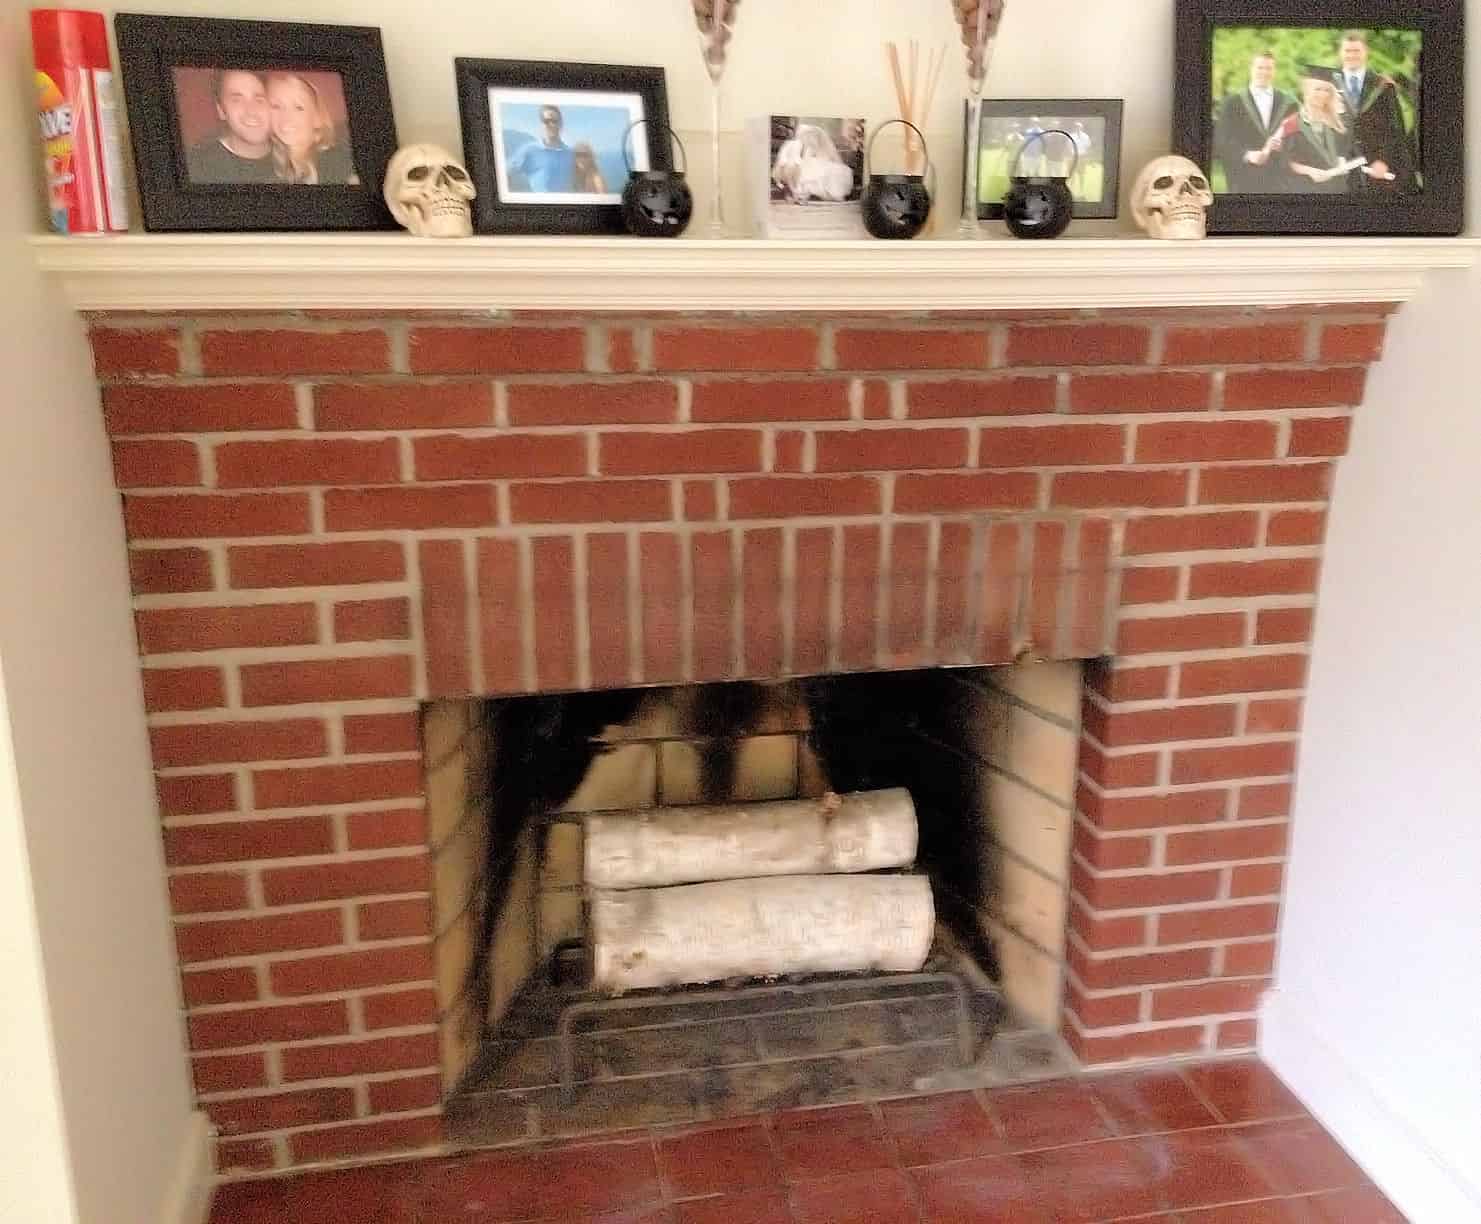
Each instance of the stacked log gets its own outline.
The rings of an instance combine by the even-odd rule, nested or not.
[[[793,802],[602,813],[588,818],[586,851],[595,987],[610,992],[751,977],[805,973],[863,971],[912,972],[924,965],[934,933],[934,908],[929,882],[924,876],[884,872],[913,862],[918,838],[914,810],[908,791],[900,789]]]
[[[752,804],[662,808],[594,814],[586,820],[585,879],[588,886],[601,889],[631,889],[726,879],[823,873],[851,873],[905,867],[914,861],[917,847],[916,819],[909,791],[901,788],[806,800]]]
[[[928,879],[915,875],[803,875],[730,880],[665,888],[598,892],[593,900],[594,984],[600,989],[616,991],[745,977],[768,977],[794,973],[862,971],[918,971],[929,952],[935,919]]]

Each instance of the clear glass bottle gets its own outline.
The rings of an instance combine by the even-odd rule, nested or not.
[[[985,236],[977,216],[980,170],[981,102],[993,47],[1006,0],[951,0],[954,14],[962,31],[967,60],[968,108],[963,175],[963,200],[958,232],[959,239],[974,240]]]
[[[700,39],[705,68],[711,84],[711,200],[709,221],[703,233],[703,237],[722,238],[734,236],[725,219],[721,159],[722,84],[739,0],[691,0]]]

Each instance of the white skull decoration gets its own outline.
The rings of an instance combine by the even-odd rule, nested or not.
[[[469,237],[472,233],[470,202],[476,195],[476,190],[464,166],[445,149],[434,144],[414,144],[400,148],[389,162],[385,178],[384,197],[396,222],[419,237],[446,238]]]
[[[1213,204],[1213,196],[1208,179],[1194,162],[1181,156],[1169,155],[1155,159],[1140,172],[1132,190],[1132,212],[1135,223],[1153,239],[1195,240],[1206,236],[1206,210]]]

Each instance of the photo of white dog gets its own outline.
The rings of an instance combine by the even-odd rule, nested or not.
[[[754,119],[746,125],[752,153],[749,168],[758,234],[764,237],[833,238],[866,238],[860,206],[864,183],[866,125],[863,119],[772,114]]]
[[[785,193],[783,198],[796,202],[811,200],[846,202],[855,192],[855,172],[845,163],[834,141],[823,127],[810,123],[799,123],[794,136],[784,142],[777,152],[772,170],[772,182]]]
[[[864,123],[860,120],[817,117],[771,116],[771,197],[774,201],[797,204],[813,202],[835,204],[858,200],[862,192]]]

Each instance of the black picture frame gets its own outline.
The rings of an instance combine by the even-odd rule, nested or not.
[[[497,89],[639,95],[646,124],[641,130],[651,169],[673,168],[665,71],[663,67],[457,57],[455,71],[465,161],[478,193],[473,203],[475,229],[480,233],[549,234],[599,234],[624,232],[620,204],[611,199],[598,203],[542,202],[501,197],[490,92]],[[622,192],[622,183],[607,183],[609,197]]]
[[[381,37],[378,28],[119,13],[114,21],[144,226],[150,232],[205,231],[323,231],[397,229],[382,197],[383,173],[398,144]],[[338,72],[343,88],[352,163],[359,184],[194,183],[188,171],[173,70],[177,68],[264,69]]]
[[[1115,219],[1118,214],[1122,144],[1123,101],[1119,99],[1029,99],[982,99],[978,138],[980,148],[983,131],[991,120],[1043,118],[1045,127],[1051,126],[1049,118],[1069,123],[1085,118],[1101,119],[1105,122],[1104,151],[1104,169],[1100,198],[1096,201],[1075,201],[1072,216],[1076,219]],[[977,214],[979,220],[1002,220],[1004,212],[1003,198],[989,199],[982,197],[979,175]]]
[[[1411,148],[1416,172],[1413,191],[1353,191],[1343,194],[1217,193],[1208,215],[1209,233],[1249,235],[1299,234],[1304,235],[1442,236],[1458,235],[1464,224],[1464,0],[1177,0],[1172,144],[1175,151],[1194,161],[1213,179],[1214,164],[1213,50],[1215,30],[1228,27],[1314,28],[1341,33],[1344,29],[1419,31],[1423,69],[1409,99],[1416,117]]]

